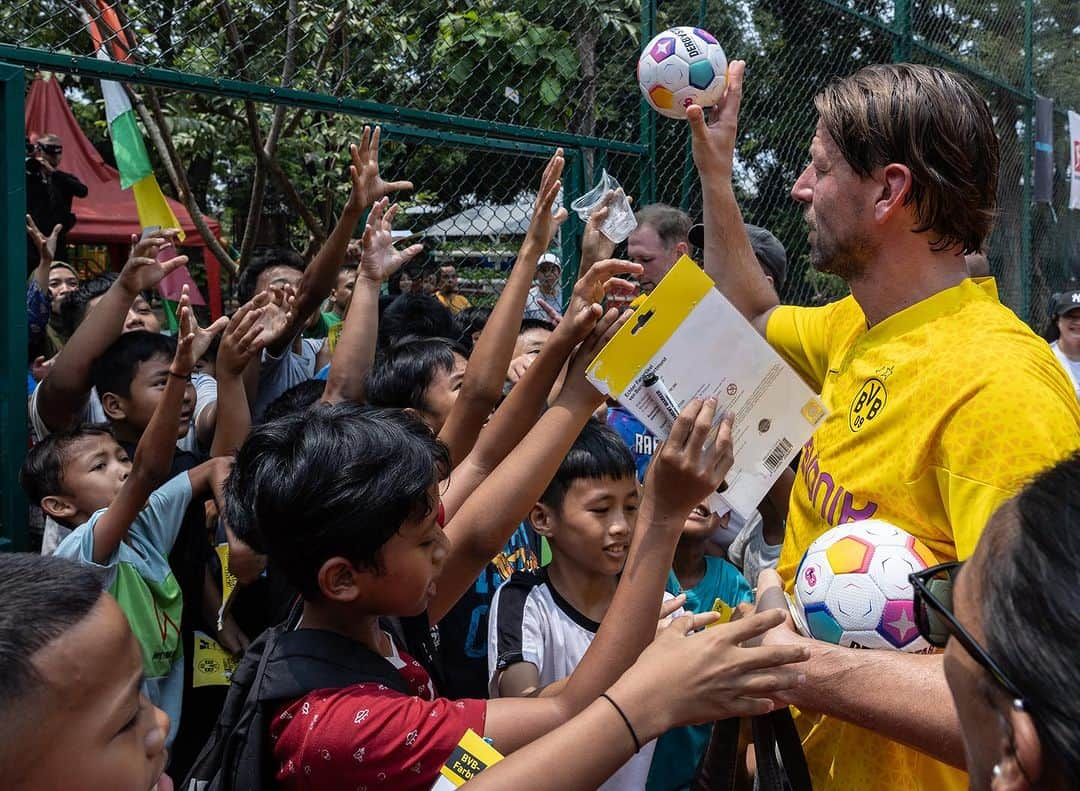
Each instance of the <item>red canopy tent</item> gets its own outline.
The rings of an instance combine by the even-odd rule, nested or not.
[[[46,133],[58,135],[65,146],[61,168],[75,175],[89,188],[87,199],[74,199],[72,210],[78,220],[66,237],[70,243],[100,244],[110,246],[110,260],[125,260],[132,235],[141,231],[133,192],[121,190],[119,172],[106,163],[79,127],[58,81],[38,76],[32,82],[25,104],[25,129],[31,141]],[[183,246],[201,248],[207,275],[209,306],[213,318],[222,315],[222,300],[219,263],[195,227],[185,206],[174,199],[165,197],[186,235]],[[220,237],[220,223],[204,214],[204,218],[214,237]]]

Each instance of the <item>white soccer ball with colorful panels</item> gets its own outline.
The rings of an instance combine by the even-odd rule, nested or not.
[[[907,576],[937,563],[929,549],[909,533],[881,519],[844,524],[830,530],[811,543],[799,566],[795,582],[795,605],[791,610],[802,632],[819,640],[848,647],[886,649],[916,653],[929,651],[930,647],[919,634],[915,619],[913,590]]]
[[[639,59],[637,70],[638,82],[645,99],[659,113],[670,118],[681,119],[686,118],[686,108],[693,103],[705,107],[715,106],[722,96],[726,79],[727,57],[715,37],[700,28],[674,26],[653,38],[644,49]]]

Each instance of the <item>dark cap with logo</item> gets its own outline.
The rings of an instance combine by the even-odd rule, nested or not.
[[[1063,315],[1075,309],[1080,309],[1080,290],[1075,290],[1053,295],[1053,311],[1055,318]]]
[[[760,264],[772,278],[777,292],[782,289],[786,278],[787,260],[785,248],[774,235],[764,228],[744,222],[745,227],[752,249]],[[692,226],[688,233],[688,240],[694,246],[700,249],[704,247],[704,225],[699,223]]]

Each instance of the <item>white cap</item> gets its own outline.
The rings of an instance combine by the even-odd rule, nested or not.
[[[542,255],[539,260],[537,266],[541,266],[545,264],[553,264],[561,269],[561,263],[559,257],[555,254],[551,252],[547,252]]]

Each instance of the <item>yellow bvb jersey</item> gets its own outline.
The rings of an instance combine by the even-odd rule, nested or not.
[[[868,330],[864,315],[852,296],[822,308],[777,307],[768,321],[767,340],[821,396],[831,412],[805,445],[799,463],[778,570],[791,592],[798,564],[809,544],[828,529],[845,522],[879,517],[910,532],[932,550],[939,562],[969,557],[991,513],[1036,474],[1080,447],[1080,407],[1068,379],[1046,344],[999,301],[993,279],[968,280],[901,311]],[[804,712],[797,717],[815,789],[924,789],[967,789],[967,775],[912,749],[854,725]]]

